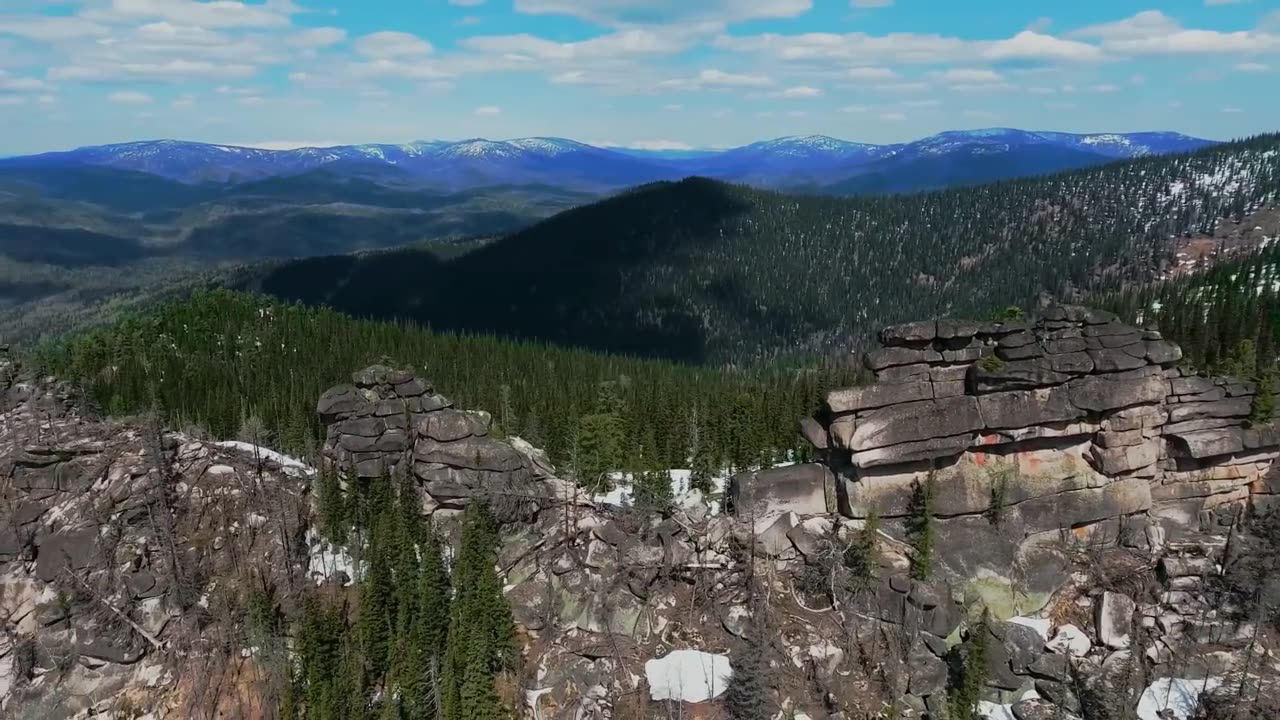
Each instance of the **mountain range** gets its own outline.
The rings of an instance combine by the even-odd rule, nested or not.
[[[825,136],[785,137],[722,150],[654,151],[598,147],[563,138],[541,137],[500,140],[424,141],[398,145],[369,144],[287,150],[271,150],[170,140],[145,141],[89,147],[0,160],[0,170],[18,171],[91,166],[145,173],[188,184],[233,184],[301,174],[323,168],[333,174],[365,179],[382,185],[455,191],[502,185],[546,185],[572,191],[605,192],[656,181],[698,176],[774,189],[843,193],[903,192],[1055,172],[1136,157],[1194,150],[1215,142],[1170,132],[1077,134],[997,128],[946,132],[912,142],[881,145],[852,142]]]

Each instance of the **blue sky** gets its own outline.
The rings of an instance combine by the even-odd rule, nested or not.
[[[1221,139],[1280,129],[1280,8],[1276,0],[1038,0],[328,0],[1,0],[0,25],[0,155],[137,139],[172,138],[271,147],[478,137],[564,136],[592,143],[654,148],[723,147],[784,135],[819,134],[876,143],[913,139],[946,129],[998,126],[1083,132],[1164,129]]]

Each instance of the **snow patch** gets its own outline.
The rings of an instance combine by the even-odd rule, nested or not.
[[[212,444],[218,447],[239,451],[277,464],[283,469],[285,473],[295,477],[300,475],[309,477],[315,475],[316,470],[308,465],[297,459],[267,448],[240,441],[220,441]]]
[[[1043,640],[1048,640],[1050,631],[1052,627],[1052,621],[1048,619],[1025,617],[1011,617],[1008,622],[1029,627],[1037,632]]]
[[[1189,720],[1196,712],[1199,707],[1201,694],[1211,692],[1222,684],[1221,678],[1213,677],[1199,679],[1169,678],[1156,679],[1141,695],[1137,709],[1137,714],[1140,720],[1167,720],[1164,714],[1177,720]]]
[[[646,676],[652,700],[675,700],[691,703],[705,702],[723,693],[732,674],[729,659],[726,655],[713,654],[695,650],[676,650],[663,657],[650,660],[645,663]]]

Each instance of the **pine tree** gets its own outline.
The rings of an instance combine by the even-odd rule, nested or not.
[[[395,590],[391,554],[394,548],[395,520],[392,513],[384,511],[372,529],[364,560],[366,567],[365,577],[361,583],[357,623],[361,651],[369,681],[377,683],[382,680],[388,670],[391,648],[391,631],[390,622],[395,608],[393,603]]]
[[[934,473],[930,471],[923,484],[916,480],[913,484],[913,493],[908,507],[907,528],[913,550],[911,557],[911,576],[918,580],[927,580],[932,572],[933,556],[933,548],[935,540],[934,513],[935,479]]]
[[[987,664],[988,646],[990,639],[990,613],[985,607],[979,621],[970,629],[964,641],[957,649],[958,653],[953,659],[953,670],[948,697],[949,720],[981,720],[978,705],[986,686],[988,675]]]
[[[738,650],[730,656],[732,674],[724,698],[725,707],[731,720],[767,720],[772,717],[768,700],[768,649],[764,602],[753,599],[751,617]]]
[[[321,468],[317,481],[317,494],[320,528],[326,538],[335,543],[347,544],[350,523],[346,498],[343,492],[336,470],[327,464]]]

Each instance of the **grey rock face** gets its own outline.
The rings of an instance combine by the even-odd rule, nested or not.
[[[794,513],[801,516],[825,514],[829,512],[828,497],[834,494],[834,478],[825,465],[810,463],[737,474],[730,479],[726,492],[726,502],[738,516],[747,516],[754,512],[758,517],[782,513]]]

